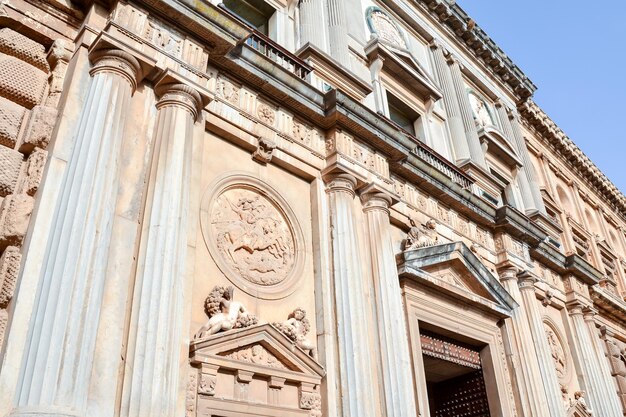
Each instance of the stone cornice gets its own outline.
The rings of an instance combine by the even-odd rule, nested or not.
[[[626,218],[626,198],[622,193],[608,178],[556,124],[538,105],[531,100],[529,100],[519,106],[519,110],[525,121],[539,133],[539,138],[544,144],[550,148],[554,148],[563,159],[571,164],[586,181],[598,194],[606,199],[610,204],[622,217]]]
[[[508,86],[511,90],[522,102],[532,96],[537,88],[532,82],[476,23],[467,15],[463,9],[450,0],[414,0],[417,4],[421,6],[463,43],[468,47],[470,51],[492,71],[495,76]]]

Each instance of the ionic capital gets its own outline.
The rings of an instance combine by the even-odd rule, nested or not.
[[[352,198],[356,195],[355,191],[357,184],[356,178],[352,175],[345,173],[341,173],[337,174],[331,174],[324,176],[324,180],[326,183],[326,193],[335,193],[337,192],[349,194]]]
[[[133,94],[136,89],[141,76],[141,67],[139,61],[129,53],[118,49],[99,49],[90,53],[89,57],[93,65],[89,75],[94,76],[99,73],[109,73],[117,75],[128,81],[131,86]]]
[[[159,100],[156,105],[157,109],[160,109],[167,106],[173,106],[180,107],[191,113],[195,121],[203,108],[203,103],[201,95],[192,87],[182,83],[170,83],[156,85],[155,92]]]
[[[498,274],[500,278],[502,281],[517,280],[517,275],[520,269],[514,266],[507,266],[502,268],[498,269]]]
[[[533,276],[530,272],[525,270],[517,274],[518,284],[520,290],[532,290],[534,293],[534,285],[536,281],[537,283],[537,278]]]

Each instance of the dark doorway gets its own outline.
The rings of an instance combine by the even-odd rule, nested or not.
[[[480,357],[480,347],[473,346],[445,337],[433,333],[423,332],[421,336],[422,350],[431,417],[490,417],[489,407]]]

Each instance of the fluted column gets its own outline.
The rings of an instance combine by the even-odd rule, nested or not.
[[[355,193],[356,179],[350,175],[340,174],[327,178],[327,191],[330,209],[333,267],[340,377],[340,388],[342,399],[343,417],[365,417],[377,415],[373,404],[375,390],[372,375],[372,367],[368,333],[372,330],[372,325],[365,322],[364,315],[368,308],[366,301],[364,276],[361,265],[366,261],[360,256],[357,239],[353,208]]]
[[[445,106],[448,124],[452,138],[456,162],[459,163],[471,159],[469,147],[465,132],[459,104],[454,85],[450,68],[445,57],[443,47],[438,42],[434,42],[430,45],[433,53],[435,68],[443,95],[444,106]]]
[[[383,193],[371,192],[362,195],[363,209],[367,219],[368,237],[371,257],[370,261],[374,280],[376,307],[376,315],[378,323],[378,338],[381,355],[385,408],[387,417],[416,417],[416,411],[412,370],[406,326],[390,227],[389,214],[391,199]]]
[[[344,0],[327,0],[327,11],[329,43],[329,52],[331,56],[345,67],[350,68],[348,41],[347,21]],[[318,24],[317,30],[321,31],[324,28]]]
[[[450,56],[448,60],[455,92],[459,106],[462,121],[465,133],[465,137],[468,145],[470,158],[474,163],[483,168],[486,168],[486,162],[485,158],[478,134],[477,129],[469,99],[463,79],[461,65],[456,58]]]
[[[533,167],[528,165],[529,164],[526,146],[522,149],[519,148],[507,110],[501,102],[497,102],[496,107],[499,120],[500,120],[503,132],[515,150],[523,165],[518,168],[517,181],[519,185],[522,197],[522,202],[526,212],[533,211],[537,211],[536,203],[533,196],[532,187],[538,187],[537,183],[530,183],[529,180],[528,170],[533,170]]]
[[[128,53],[110,49],[92,52],[91,84],[77,126],[74,143],[63,180],[50,236],[44,256],[41,276],[29,333],[29,343],[26,347],[17,390],[15,415],[60,416],[85,414],[104,284],[106,279],[105,273],[118,187],[120,149],[131,98],[136,88],[140,70],[139,62]]]
[[[307,43],[314,45],[324,51],[326,51],[325,36],[324,29],[320,26],[319,22],[324,20],[324,0],[301,0],[299,4],[300,34],[300,46],[304,45]]]
[[[185,267],[191,156],[193,127],[201,105],[200,95],[194,89],[182,84],[171,84],[155,88],[159,98],[155,134],[155,146],[146,203],[132,307],[122,408],[122,416],[174,416],[177,400],[182,340],[183,290],[185,283]]]
[[[511,112],[510,111],[508,119],[512,129],[514,142],[516,145],[516,149],[524,167],[526,167],[524,174],[530,187],[530,192],[535,205],[532,208],[544,214],[546,213],[545,207],[538,183],[526,143],[525,139],[523,135],[517,113]]]
[[[581,383],[588,394],[589,404],[595,415],[600,416],[616,417],[620,414],[614,414],[609,405],[606,398],[603,394],[604,387],[599,369],[599,364],[596,357],[591,337],[583,316],[583,310],[584,306],[577,302],[568,304],[568,308],[574,333],[574,339],[579,355],[577,362],[578,367],[582,374],[583,380]]]
[[[551,416],[547,401],[546,393],[543,387],[537,356],[533,342],[528,318],[524,307],[519,307],[512,311],[510,320],[511,326],[511,343],[514,353],[518,356],[520,365],[515,373],[522,407],[524,416]],[[521,305],[523,304],[517,277],[518,268],[510,267],[498,271],[503,285],[509,294]]]
[[[547,403],[551,417],[565,417],[566,413],[562,403],[562,398],[559,384],[551,351],[546,334],[542,317],[536,297],[534,283],[536,279],[527,273],[518,274],[518,282],[523,303],[523,306],[527,314],[529,321],[530,329],[536,350],[539,368],[541,375],[547,399]]]
[[[598,372],[600,377],[600,381],[603,387],[602,392],[603,401],[608,413],[607,416],[618,417],[622,416],[622,408],[619,400],[616,386],[613,379],[609,365],[595,322],[595,318],[596,312],[590,308],[583,311],[583,318],[587,326],[592,344],[591,346],[598,365]]]

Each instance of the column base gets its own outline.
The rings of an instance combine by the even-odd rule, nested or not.
[[[20,407],[13,410],[8,417],[86,417],[82,412],[64,407],[50,406],[39,406],[35,407]]]

